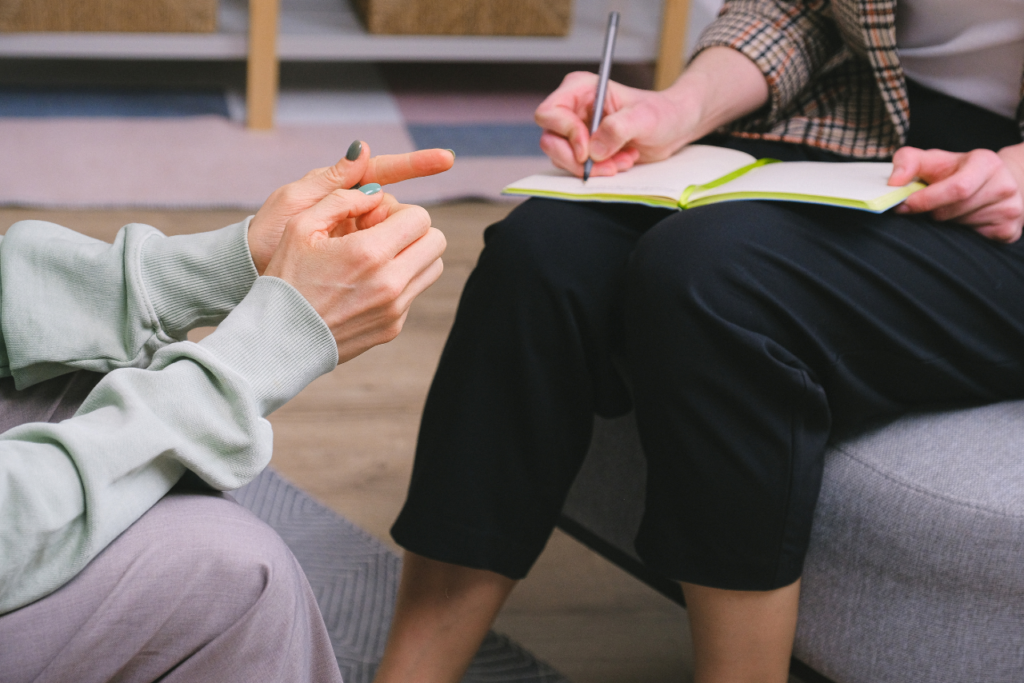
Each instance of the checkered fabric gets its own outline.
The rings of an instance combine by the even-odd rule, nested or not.
[[[696,52],[712,46],[727,46],[744,53],[763,71],[771,92],[769,105],[727,128],[732,135],[802,144],[825,149],[854,158],[888,158],[904,143],[909,125],[909,106],[904,75],[896,49],[895,14],[898,0],[727,0],[719,16],[702,34]],[[1017,109],[1017,120],[1024,136],[1024,101]],[[1020,96],[1024,97],[1024,64]]]

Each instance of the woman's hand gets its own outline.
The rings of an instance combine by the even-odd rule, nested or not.
[[[574,72],[567,75],[560,86],[536,110],[535,119],[544,131],[540,141],[541,148],[557,166],[582,177],[584,164],[589,157],[594,159],[591,176],[610,176],[630,168],[636,163],[665,159],[684,145],[686,141],[682,114],[663,93],[639,90],[609,80],[602,123],[592,139],[589,130],[596,93],[598,76],[585,72]]]
[[[285,280],[303,295],[330,328],[337,344],[340,364],[376,345],[390,341],[400,332],[413,299],[438,279],[443,269],[441,258],[446,244],[443,234],[431,226],[430,216],[422,207],[399,204],[380,191],[369,195],[357,190],[334,190],[287,221],[279,245],[264,274]],[[376,219],[359,222],[377,212]]]
[[[665,159],[686,145],[725,124],[762,106],[768,99],[768,87],[759,69],[741,53],[726,47],[713,47],[701,53],[672,87],[660,92],[637,89],[609,81],[602,122],[592,139],[589,133],[598,80],[595,74],[574,71],[538,108],[534,117],[543,130],[540,145],[555,165],[581,177],[587,158],[594,160],[591,176],[609,176],[631,168],[634,164]]]
[[[302,178],[274,191],[251,221],[248,236],[250,252],[258,273],[262,275],[276,250],[286,225],[291,218],[315,205],[334,191],[372,183],[387,185],[414,178],[432,175],[451,169],[455,156],[450,150],[432,149],[397,155],[385,155],[371,158],[368,144],[356,141],[350,149],[348,155],[333,166],[312,170]],[[375,224],[387,217],[400,205],[389,194],[378,207],[367,215],[340,221],[335,228],[335,236]]]
[[[928,213],[937,221],[954,221],[971,227],[984,236],[997,241],[1009,243],[1020,239],[1024,225],[1024,143],[1004,148],[997,153],[989,150],[976,150],[966,153],[956,153],[939,150],[922,150],[908,146],[898,150],[893,159],[894,169],[889,181],[890,185],[899,186],[918,178],[928,183],[928,187],[912,195],[895,210],[903,214]]]

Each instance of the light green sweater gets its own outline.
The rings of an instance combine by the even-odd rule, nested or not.
[[[337,363],[337,349],[329,329],[302,295],[279,278],[257,277],[246,242],[248,221],[211,233],[167,238],[152,227],[134,224],[123,228],[112,246],[49,223],[25,220],[11,227],[0,246],[0,376],[13,376],[18,389],[79,368],[107,373],[72,419],[57,424],[29,423],[0,434],[0,614],[17,609],[58,589],[170,490],[188,468],[216,489],[229,490],[247,483],[269,463],[273,430],[264,418]],[[183,340],[189,328],[220,323],[217,330],[197,344]]]

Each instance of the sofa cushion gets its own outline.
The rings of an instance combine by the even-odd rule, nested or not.
[[[824,479],[805,567],[796,656],[839,683],[1009,681],[1024,680],[1024,402],[1010,402],[978,408],[910,416],[835,446],[827,455]]]
[[[990,406],[909,416],[834,445],[826,455],[824,478],[805,567],[795,656],[838,683],[962,683],[966,681],[1007,682],[1024,680],[1024,402],[1008,402]],[[613,420],[596,419],[591,449],[567,499],[563,515],[619,552],[619,562],[664,591],[664,579],[645,574],[632,545],[643,512],[645,465],[632,414]]]

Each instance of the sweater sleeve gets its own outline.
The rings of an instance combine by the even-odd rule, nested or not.
[[[149,366],[159,348],[181,340],[192,327],[217,324],[244,298],[257,276],[247,245],[248,220],[221,230],[193,235],[166,237],[150,226],[131,224],[121,229],[112,245],[43,221],[22,221],[12,226],[0,244],[0,375],[13,376],[18,389],[76,369],[106,372],[120,368]]]
[[[250,481],[270,460],[273,434],[265,416],[296,394],[313,379],[336,366],[338,358],[333,335],[315,311],[297,291],[282,280],[263,276],[213,333],[199,343],[173,342],[154,350],[147,368],[123,367],[106,374],[73,417],[58,424],[30,423],[0,434],[0,615],[43,597],[67,582],[106,546],[170,490],[187,468],[218,490],[233,489]]]
[[[713,46],[726,46],[741,52],[757,65],[764,75],[769,87],[770,98],[768,107],[754,115],[768,126],[782,119],[786,110],[809,84],[843,52],[844,44],[831,13],[831,3],[826,0],[726,0],[718,18],[702,32],[694,54]]]

